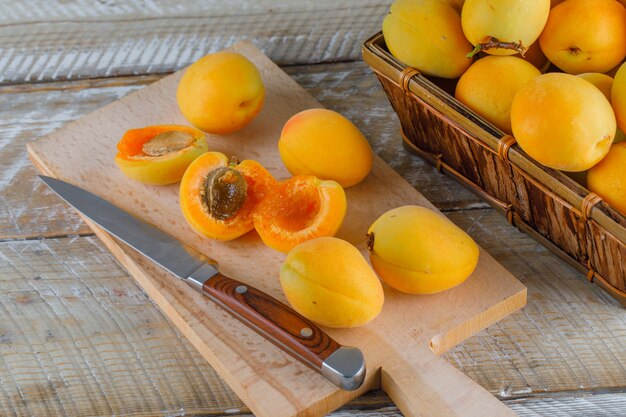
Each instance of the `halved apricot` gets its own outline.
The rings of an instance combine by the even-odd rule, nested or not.
[[[161,185],[174,183],[180,181],[186,169],[193,160],[207,151],[207,145],[204,133],[197,129],[191,127],[178,125],[157,125],[128,130],[123,136],[117,145],[118,152],[115,158],[116,163],[125,175],[142,183]]]
[[[252,160],[245,160],[240,163],[232,162],[223,154],[218,152],[207,152],[190,164],[181,181],[180,190],[180,202],[182,213],[189,224],[198,232],[210,238],[222,240],[231,240],[248,232],[254,228],[253,215],[259,203],[277,183],[271,174],[257,162]]]
[[[321,180],[314,176],[306,175],[299,175],[280,182],[275,186],[261,203],[254,217],[254,226],[265,244],[276,250],[286,253],[298,244],[317,237],[328,236],[333,236],[341,226],[346,210],[347,204],[344,189],[339,183],[331,180]]]

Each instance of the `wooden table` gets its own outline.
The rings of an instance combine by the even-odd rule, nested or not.
[[[446,353],[444,357],[522,416],[626,416],[626,310],[545,248],[515,228],[479,198],[402,148],[398,122],[376,78],[360,58],[360,44],[380,27],[390,1],[361,0],[271,1],[232,0],[227,2],[157,0],[137,2],[106,0],[0,2],[0,272],[0,416],[165,415],[247,416],[249,411],[193,348],[167,320],[72,211],[40,183],[26,155],[26,143],[185,66],[209,52],[219,50],[240,39],[250,39],[325,106],[343,113],[361,128],[377,153],[528,286],[528,306]],[[334,412],[333,416],[400,416],[399,411],[383,392],[373,392]]]

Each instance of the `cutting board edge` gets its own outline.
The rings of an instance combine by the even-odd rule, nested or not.
[[[440,333],[432,337],[429,343],[431,350],[437,355],[441,355],[479,332],[521,309],[527,304],[527,287],[517,280],[520,288],[516,293],[503,299],[498,303],[493,305],[467,321],[445,332]]]

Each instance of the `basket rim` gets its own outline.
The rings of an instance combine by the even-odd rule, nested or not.
[[[393,56],[386,50],[382,31],[379,31],[364,42],[362,49],[364,61],[378,74],[403,88],[402,82],[407,90],[428,105],[441,113],[441,107],[446,109],[444,116],[448,122],[479,142],[483,146],[498,154],[501,140],[507,135],[457,100],[419,72],[406,65]],[[584,200],[592,193],[560,171],[545,167],[527,155],[519,146],[513,145],[508,150],[507,159],[518,168],[546,187],[552,193],[556,195],[582,216],[592,219],[623,244],[626,245],[626,217],[603,201],[592,207],[586,207],[588,201]],[[404,79],[407,72],[411,79]]]

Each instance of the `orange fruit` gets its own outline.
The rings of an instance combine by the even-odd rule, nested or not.
[[[567,0],[552,9],[545,27],[539,38],[541,49],[551,62],[565,72],[572,74],[578,74],[588,72],[596,72],[605,73],[621,62],[626,56],[626,8],[615,0]]]
[[[176,96],[177,102],[182,114],[191,124],[204,131],[216,134],[226,134],[234,132],[242,128],[253,120],[260,111],[264,103],[265,89],[260,73],[253,63],[241,54],[230,52],[218,52],[204,57],[194,63],[187,68],[178,85]]]
[[[587,170],[601,160],[608,152],[616,132],[615,116],[610,104],[602,92],[592,84],[576,76],[562,73],[546,73],[535,78],[520,89],[515,96],[511,109],[511,121],[513,133],[521,148],[533,158],[542,164],[555,169],[574,172]]]
[[[384,300],[383,288],[378,278],[358,249],[346,241],[332,237],[321,237],[299,244],[290,251],[280,270],[280,282],[289,303],[300,314],[321,325],[329,327],[354,327],[362,325],[374,319],[381,311]]]
[[[187,222],[199,233],[210,238],[222,240],[232,240],[250,231],[254,228],[253,216],[260,202],[277,182],[268,171],[257,162],[252,160],[245,160],[238,164],[230,162],[224,154],[217,152],[207,152],[192,163],[185,172],[180,184],[180,202],[181,210]]]
[[[364,179],[371,170],[373,159],[372,150],[367,140],[358,128],[350,121],[339,113],[325,109],[309,109],[292,116],[285,124],[282,130],[278,145],[280,155],[283,162],[292,175],[313,175],[321,179],[336,181],[344,187],[349,187],[355,185]]]
[[[261,203],[254,217],[254,226],[264,243],[276,250],[286,253],[300,243],[317,237],[332,236],[337,232],[342,223],[346,210],[347,205],[345,193],[341,185],[334,181],[321,180],[313,176],[302,175],[293,177],[278,183]]]
[[[622,142],[613,145],[607,155],[596,165],[589,170],[587,177],[588,188],[599,195],[610,205],[626,216],[626,142]]]
[[[156,125],[142,128],[127,130],[117,145],[118,152],[115,157],[116,163],[122,172],[128,177],[147,184],[160,185],[170,184],[180,181],[188,165],[208,149],[204,133],[196,129],[187,126],[173,125]]]
[[[516,92],[526,83],[540,75],[540,71],[530,63],[521,58],[510,56],[487,56],[476,61],[460,78],[455,89],[455,96],[458,100],[505,132],[511,134],[511,120],[510,111],[512,102]]]

